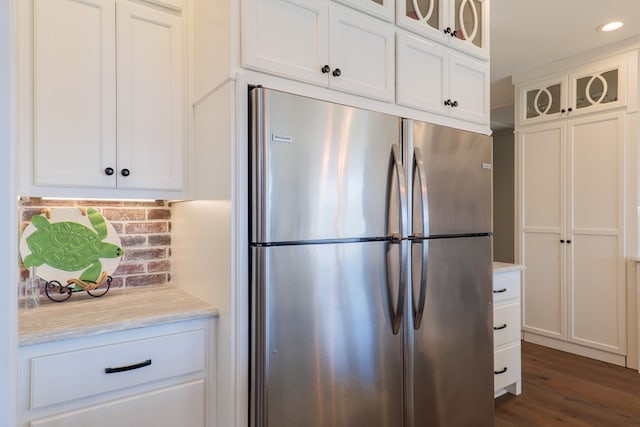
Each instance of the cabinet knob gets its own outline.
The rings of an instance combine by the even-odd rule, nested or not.
[[[341,70],[338,68],[337,68],[333,71],[332,75],[335,77],[339,77],[341,74]]]
[[[567,244],[571,244],[573,242],[571,240],[567,240]]]
[[[452,101],[454,102],[450,105],[453,107],[458,107],[459,104],[458,101]]]
[[[573,110],[570,106],[568,109],[568,112],[571,112]]]
[[[121,175],[125,177],[129,176],[130,174],[130,173],[129,169],[125,169],[127,168],[121,170]]]
[[[452,32],[452,31],[451,27],[446,27],[446,29],[444,29],[444,33],[447,34],[451,34]]]
[[[326,64],[321,68],[321,72],[324,74],[326,74],[330,72],[330,68],[329,65]]]
[[[448,99],[444,101],[444,105],[447,106],[448,106],[452,105],[452,101],[449,99]]]
[[[562,239],[561,238],[560,243],[565,243],[565,241],[566,240]]]
[[[566,110],[565,109],[561,109],[561,113],[566,113]]]
[[[106,175],[110,176],[114,174],[114,172],[115,172],[113,168],[109,167],[106,167],[104,171]]]

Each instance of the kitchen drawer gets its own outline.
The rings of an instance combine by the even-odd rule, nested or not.
[[[34,409],[115,390],[200,371],[205,369],[205,331],[201,329],[94,347],[35,357],[30,360],[31,389],[30,400],[30,408]],[[121,371],[107,373],[107,368],[126,368]]]
[[[518,340],[517,344],[502,349],[494,353],[494,390],[499,390],[507,386],[520,381],[521,377],[520,343]]]
[[[519,302],[494,307],[494,347],[498,347],[513,342],[520,341],[520,306]]]
[[[506,272],[494,273],[493,293],[494,303],[496,303],[520,297],[520,271],[515,270]]]
[[[31,421],[30,427],[88,427],[137,426],[170,427],[182,426],[195,427],[205,427],[205,379],[198,380],[95,405]]]

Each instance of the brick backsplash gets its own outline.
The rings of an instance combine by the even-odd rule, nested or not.
[[[44,209],[51,209],[64,207],[95,208],[113,225],[120,238],[125,254],[116,270],[112,275],[111,288],[118,288],[164,284],[171,281],[171,209],[168,201],[126,201],[66,200],[57,200],[23,197],[19,204],[22,231],[28,226],[33,216],[42,213]],[[28,272],[21,264],[21,278],[28,277]]]

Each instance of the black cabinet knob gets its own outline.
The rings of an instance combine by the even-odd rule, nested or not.
[[[459,104],[458,101],[452,101],[454,102],[450,105],[453,107],[458,107]]]
[[[444,101],[444,105],[447,106],[448,106],[452,105],[452,101],[449,99],[448,99]]]
[[[337,68],[333,71],[332,75],[335,77],[339,77],[341,74],[341,70],[338,68]]]
[[[567,243],[570,244],[573,242],[571,240],[567,240]]]
[[[444,29],[444,33],[447,34],[451,34],[452,32],[452,31],[451,27],[446,27],[448,28]]]
[[[561,113],[565,113],[567,111],[565,109],[561,109]]]
[[[565,241],[566,240],[562,239],[561,238],[560,243],[565,243]]]
[[[130,174],[130,173],[129,169],[125,169],[127,168],[121,170],[121,175],[125,177],[129,176]]]
[[[114,172],[115,172],[113,168],[109,167],[106,167],[104,171],[106,175],[110,176],[114,174]]]
[[[568,109],[568,112],[571,112],[573,110],[570,106]]]
[[[330,72],[330,68],[329,65],[325,64],[321,69],[321,71],[324,75],[325,74]]]

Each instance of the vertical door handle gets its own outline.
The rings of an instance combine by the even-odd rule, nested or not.
[[[389,176],[388,190],[391,191],[392,177],[396,179],[400,205],[399,232],[395,233],[390,229],[392,239],[387,251],[387,284],[390,295],[393,281],[390,276],[393,269],[390,268],[391,256],[391,250],[393,246],[399,245],[400,253],[400,263],[396,305],[394,309],[393,303],[390,303],[390,311],[392,323],[392,330],[394,335],[398,334],[401,328],[405,302],[405,297],[407,282],[408,256],[403,237],[407,236],[407,226],[406,222],[407,214],[407,197],[406,182],[399,144],[393,144],[391,148],[391,168],[393,172]],[[389,210],[392,204],[389,203]],[[389,300],[392,301],[391,294]]]
[[[420,285],[417,305],[414,300],[413,308],[414,324],[414,329],[416,330],[420,329],[423,317],[426,301],[426,297],[428,273],[428,262],[429,240],[414,241],[411,242],[415,244],[417,243],[421,245],[421,258],[420,279],[419,281]]]
[[[421,236],[429,235],[429,210],[428,189],[425,171],[424,163],[422,159],[421,152],[419,148],[415,146],[413,156],[413,172],[414,178],[417,177],[417,182],[419,187],[419,191],[421,202],[421,214],[420,218],[421,224]],[[415,228],[412,233],[416,236],[415,232]]]

